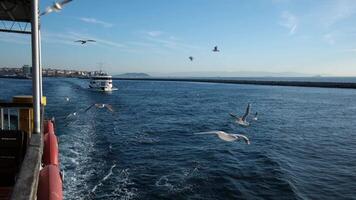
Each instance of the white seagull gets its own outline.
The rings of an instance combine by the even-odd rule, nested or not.
[[[227,133],[223,131],[207,131],[209,132],[204,132],[194,133],[197,134],[215,134],[221,139],[225,141],[231,142],[237,140],[244,140],[246,144],[250,144],[250,140],[245,135],[239,134],[233,134]]]
[[[251,104],[249,103],[246,109],[245,114],[241,117],[239,117],[235,115],[232,113],[229,114],[236,119],[236,123],[240,125],[245,127],[248,126],[249,126],[249,122],[247,122],[247,119],[246,121],[248,115],[250,114],[250,110]]]
[[[257,121],[258,119],[257,114],[258,116],[258,112],[256,112],[254,117],[253,118],[254,121]]]
[[[70,101],[70,98],[69,97],[65,97],[66,102],[67,101]]]
[[[55,3],[51,6],[47,7],[45,11],[39,15],[42,15],[40,16],[48,14],[52,12],[58,12],[62,10],[64,5],[72,1],[73,0],[64,0],[60,2],[53,2]]]
[[[114,110],[111,105],[107,104],[102,104],[96,103],[98,104],[93,104],[84,110],[84,112],[86,112],[92,108],[95,107],[100,109],[107,108],[110,112],[114,112]]]
[[[71,113],[64,118],[67,119],[73,116],[76,116],[77,114],[77,112],[73,112],[75,113]]]

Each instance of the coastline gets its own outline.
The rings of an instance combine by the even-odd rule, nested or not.
[[[258,85],[275,86],[281,86],[304,87],[327,88],[352,89],[356,89],[356,82],[351,82],[329,81],[300,81],[294,80],[290,81],[286,80],[256,80],[252,78],[248,78],[249,80],[225,78],[166,78],[159,78],[155,77],[145,78],[131,78],[117,77],[113,77],[112,80],[123,80],[146,81],[161,81],[184,82],[192,82],[211,83],[234,84]],[[7,79],[18,79],[27,80],[25,79],[32,80],[25,77],[17,76],[0,76],[0,78]],[[72,78],[85,79],[89,79],[89,77],[45,77],[48,78]]]
[[[0,75],[0,78],[5,79],[26,79],[31,80],[33,79],[21,76],[4,76]]]

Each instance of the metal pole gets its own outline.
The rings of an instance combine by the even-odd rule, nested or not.
[[[20,130],[20,110],[18,107],[17,112],[17,130]]]
[[[1,123],[1,130],[4,130],[4,112],[3,108],[0,109],[1,121],[0,119]]]
[[[42,83],[42,72],[43,74],[42,67],[42,53],[41,48],[42,50],[41,45],[41,25],[39,25],[39,27],[38,31],[39,37],[38,42],[39,40],[39,67],[40,75],[39,73],[40,77],[39,75],[40,89],[40,102],[42,106],[42,98],[43,94]]]
[[[8,108],[7,119],[8,117],[8,130],[10,130],[11,126],[10,112],[10,108]]]
[[[32,85],[33,89],[32,93],[33,99],[33,115],[34,129],[34,133],[40,133],[40,100],[40,80],[39,73],[40,75],[39,66],[39,29],[38,22],[39,18],[38,13],[38,0],[32,0],[32,5],[31,3],[32,9],[31,8],[32,12],[31,29],[32,35],[31,34],[32,44]]]

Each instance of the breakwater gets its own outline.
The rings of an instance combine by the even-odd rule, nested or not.
[[[286,86],[305,87],[309,87],[330,88],[337,88],[352,89],[356,89],[356,83],[348,82],[330,82],[302,81],[284,81],[262,80],[242,80],[222,79],[200,78],[112,78],[115,80],[131,80],[154,81],[164,81],[187,82],[199,82],[214,83],[237,84],[261,85],[280,86]]]

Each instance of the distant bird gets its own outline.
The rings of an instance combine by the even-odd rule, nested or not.
[[[88,112],[87,111],[94,107],[101,109],[105,108],[109,110],[110,112],[114,112],[114,110],[111,105],[107,104],[100,104],[96,103],[98,104],[93,104],[84,110],[84,112]]]
[[[250,140],[245,135],[239,134],[233,134],[227,133],[223,131],[209,131],[207,132],[194,133],[197,134],[215,134],[221,139],[225,141],[231,142],[237,140],[241,140],[241,139],[245,141],[246,144],[250,144]]]
[[[257,114],[258,116],[258,112],[256,112],[253,118],[254,121],[257,121],[258,119]]]
[[[245,114],[241,117],[239,117],[235,115],[232,113],[230,113],[230,116],[234,117],[236,119],[236,123],[237,123],[242,126],[249,126],[249,122],[247,122],[247,119],[246,121],[248,115],[250,114],[250,110],[251,104],[249,103],[246,109]]]
[[[48,14],[52,12],[58,12],[62,10],[64,5],[74,0],[64,0],[60,2],[54,2],[52,6],[47,7],[45,11],[40,14],[41,16],[44,15]]]
[[[212,51],[215,52],[220,52],[220,49],[219,51],[218,46],[215,46]]]
[[[66,102],[67,101],[70,101],[70,98],[69,97],[65,97]]]
[[[67,119],[73,116],[76,116],[77,114],[77,112],[73,112],[75,113],[71,113],[64,118]]]
[[[82,44],[86,44],[88,42],[97,42],[94,40],[88,39],[90,40],[78,40],[74,42],[80,42]]]
[[[195,58],[191,56],[189,57],[190,61],[193,61],[194,59]]]

